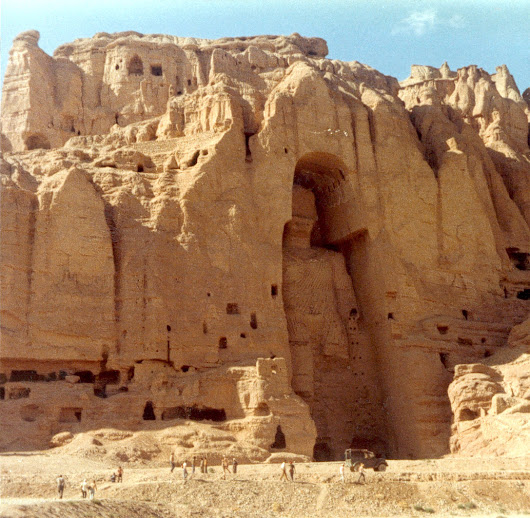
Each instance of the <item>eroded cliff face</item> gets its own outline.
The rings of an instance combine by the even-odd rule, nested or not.
[[[509,330],[527,317],[530,282],[528,108],[504,66],[492,77],[474,66],[457,71],[414,66],[412,77],[402,84],[364,65],[325,59],[326,43],[317,38],[263,36],[209,41],[133,33],[105,34],[61,46],[51,58],[38,48],[38,33],[31,31],[15,39],[6,76],[2,104],[2,351],[4,407],[11,423],[23,420],[28,444],[44,444],[57,430],[81,431],[109,424],[141,430],[153,420],[172,426],[184,419],[221,419],[248,447],[248,458],[262,459],[273,452],[286,451],[323,459],[340,459],[346,447],[368,447],[395,457],[435,456],[448,452],[452,414],[447,391],[456,364],[476,363],[506,347]],[[6,433],[3,448],[16,439]]]

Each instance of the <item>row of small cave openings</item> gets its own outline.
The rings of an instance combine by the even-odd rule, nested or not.
[[[136,54],[131,58],[127,64],[127,71],[129,76],[144,76],[144,65],[142,59]],[[162,77],[164,74],[162,65],[158,63],[148,65],[152,76],[158,77]],[[178,75],[174,78],[176,79],[177,90],[176,94],[180,95],[183,93],[181,89],[182,85],[181,79]],[[196,77],[186,80],[187,86],[190,87],[197,87],[198,82]],[[116,64],[114,69],[119,70],[120,69],[120,65]]]
[[[70,374],[79,377],[78,383],[94,384],[94,395],[104,398],[107,397],[106,389],[107,385],[119,385],[121,381],[121,372],[118,370],[106,370],[96,374],[89,370],[80,370],[72,373],[62,370],[45,374],[40,374],[35,370],[12,370],[9,377],[2,373],[0,375],[0,385],[9,382],[52,382],[65,380]],[[12,387],[7,395],[9,399],[17,399],[29,397],[30,393],[30,388]],[[127,381],[131,381],[134,376],[134,365],[128,369],[127,376]],[[0,386],[0,400],[6,399],[6,392],[5,387]],[[126,392],[129,389],[125,386],[121,386],[118,391]]]
[[[238,303],[232,302],[226,304],[226,315],[240,315],[241,313]],[[258,320],[256,312],[251,312],[249,323],[251,329],[256,330],[258,327]],[[221,336],[218,341],[218,349],[228,349],[228,340],[226,336]],[[279,292],[277,284],[271,284],[271,297],[276,298]],[[209,332],[207,321],[203,321],[202,329],[204,334],[208,334]],[[241,332],[239,337],[244,339],[248,337],[246,332]],[[172,330],[170,325],[167,326],[168,331]],[[206,296],[210,297],[212,293],[208,292]]]
[[[196,421],[205,421],[222,422],[227,420],[225,409],[218,409],[207,407],[200,407],[196,405],[191,406],[178,406],[166,408],[161,412],[160,420],[169,420],[180,419]],[[271,445],[271,449],[286,449],[286,438],[279,424],[276,429],[275,440]],[[148,421],[152,421],[157,420],[155,412],[155,408],[152,401],[147,401],[144,407],[143,416],[143,420]]]

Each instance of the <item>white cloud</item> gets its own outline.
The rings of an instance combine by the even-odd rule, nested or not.
[[[437,11],[433,9],[426,9],[421,11],[413,11],[405,18],[400,21],[392,30],[392,34],[405,33],[412,33],[418,36],[422,36],[438,27],[448,26],[454,29],[463,28],[466,24],[463,16],[459,14],[455,14],[448,18],[444,18],[440,17]]]
[[[435,10],[431,9],[428,9],[423,11],[413,11],[410,15],[399,22],[392,32],[395,33],[408,32],[412,32],[418,36],[420,36],[433,29],[437,20],[437,14]]]
[[[448,21],[449,26],[453,28],[461,28],[465,27],[465,21],[463,16],[458,14],[454,14]]]

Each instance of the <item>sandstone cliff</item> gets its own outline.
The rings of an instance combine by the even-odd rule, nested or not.
[[[492,76],[474,66],[455,71],[414,66],[411,78],[401,84],[363,64],[326,59],[327,45],[319,38],[262,36],[211,41],[134,33],[100,34],[59,47],[52,58],[38,48],[38,32],[28,31],[15,39],[4,83],[2,106],[2,388],[4,416],[15,427],[23,424],[28,445],[44,444],[59,430],[76,432],[108,425],[140,430],[154,420],[171,427],[188,420],[221,420],[260,459],[282,450],[323,459],[339,459],[345,447],[369,447],[396,457],[437,456],[449,451],[451,409],[447,391],[456,364],[473,363],[509,347],[508,333],[528,315],[530,292],[530,224],[528,108],[505,66]],[[13,445],[14,435],[5,434],[1,447]]]

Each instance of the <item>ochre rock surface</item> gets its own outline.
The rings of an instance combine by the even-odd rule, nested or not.
[[[510,349],[499,351],[487,359],[487,364],[459,365],[455,367],[455,378],[448,390],[454,415],[454,422],[452,427],[451,452],[469,456],[483,455],[487,456],[500,455],[522,456],[529,454],[530,434],[530,318],[522,324],[514,327],[509,337]]]
[[[491,75],[473,65],[459,70],[414,66],[411,77],[402,83],[363,64],[326,59],[326,42],[294,35],[204,40],[134,33],[100,34],[59,47],[51,58],[38,47],[39,33],[30,30],[15,38],[3,86],[1,186],[2,248],[1,448],[34,448],[75,442],[74,435],[103,428],[175,434],[174,447],[240,454],[253,461],[295,453],[320,460],[340,459],[346,447],[367,447],[393,457],[410,458],[442,455],[449,452],[452,412],[447,392],[456,364],[473,364],[515,347],[507,341],[511,328],[528,318],[530,294],[530,219],[528,127],[529,108],[504,65]],[[457,421],[468,412],[489,412],[492,400],[500,416],[515,407],[501,375],[460,367],[451,397]],[[181,426],[197,426],[189,441],[179,432]]]

